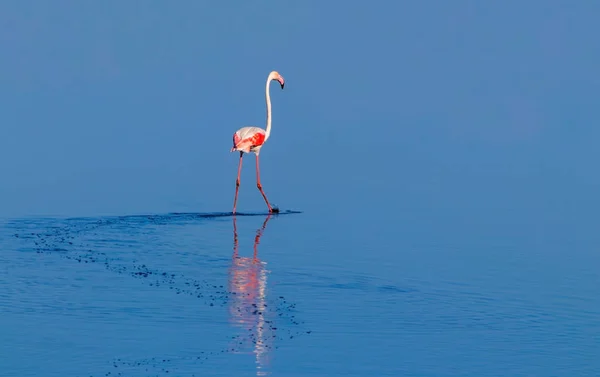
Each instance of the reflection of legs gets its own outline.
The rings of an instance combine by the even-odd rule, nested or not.
[[[263,197],[268,207],[269,211],[269,213],[273,213],[274,212],[262,188],[262,186],[260,180],[259,160],[259,156],[260,155],[256,154],[256,164],[257,182],[257,186]]]
[[[233,210],[233,214],[235,214],[236,210],[236,206],[238,194],[238,192],[240,184],[240,177],[241,173],[242,163],[243,152],[240,152],[240,157],[238,169],[238,173],[236,183],[236,188],[234,201]]]
[[[261,228],[257,230],[257,233],[255,238],[254,247],[254,262],[258,262],[257,254],[258,252],[257,247],[260,241],[260,238],[265,229],[268,222],[271,217],[271,214],[268,214]]]
[[[238,246],[239,248],[237,231],[236,222],[236,217],[234,214],[233,218],[233,222],[234,240],[234,252],[233,257],[234,259],[237,258],[238,254]]]

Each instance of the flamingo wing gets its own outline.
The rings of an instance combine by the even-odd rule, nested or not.
[[[248,153],[254,149],[254,148],[259,147],[264,143],[266,134],[264,130],[258,127],[243,127],[234,133],[233,140],[234,150],[239,150]]]

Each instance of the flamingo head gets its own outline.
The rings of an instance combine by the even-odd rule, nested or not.
[[[280,84],[282,89],[284,88],[285,81],[283,77],[276,71],[272,71],[270,75],[272,81],[273,80],[277,80]]]

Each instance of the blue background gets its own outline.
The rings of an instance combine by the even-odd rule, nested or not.
[[[273,1],[208,5],[193,1],[167,2],[11,2],[0,4],[0,40],[4,57],[0,63],[0,121],[3,131],[0,147],[0,205],[4,216],[96,214],[196,210],[227,210],[232,204],[237,158],[229,152],[233,131],[248,124],[264,127],[264,82],[270,70],[278,70],[287,80],[284,92],[273,86],[273,135],[263,150],[262,171],[266,193],[283,208],[350,207],[360,211],[399,211],[408,206],[470,208],[495,212],[517,204],[522,211],[558,211],[563,215],[591,216],[586,207],[598,204],[593,193],[600,183],[596,171],[599,106],[595,106],[600,79],[596,72],[600,58],[600,47],[594,42],[599,28],[595,22],[600,6],[594,2],[545,1],[486,3],[472,1],[408,3],[383,1],[376,6],[354,1],[339,4],[307,1],[294,5]],[[253,161],[245,166],[240,206],[247,209],[262,208],[254,183]]]

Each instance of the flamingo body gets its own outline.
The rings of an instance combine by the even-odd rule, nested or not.
[[[253,152],[258,155],[262,146],[266,140],[266,131],[261,128],[252,126],[250,127],[244,127],[235,132],[233,136],[233,147],[230,152],[237,151],[248,153]]]

